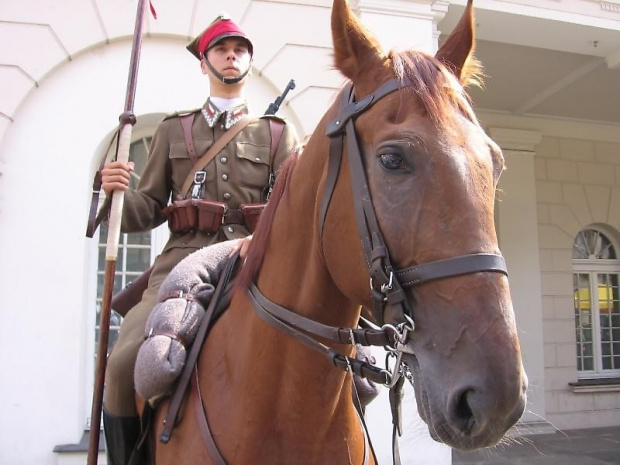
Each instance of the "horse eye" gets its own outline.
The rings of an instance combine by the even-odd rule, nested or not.
[[[391,171],[403,170],[406,169],[406,166],[402,156],[397,153],[386,153],[381,155],[380,156],[380,161],[383,167],[388,170]]]

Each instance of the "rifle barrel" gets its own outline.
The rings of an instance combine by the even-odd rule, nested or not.
[[[292,78],[288,83],[281,95],[278,96],[275,101],[270,104],[265,112],[265,115],[275,115],[279,109],[281,105],[289,91],[295,88],[295,82]]]

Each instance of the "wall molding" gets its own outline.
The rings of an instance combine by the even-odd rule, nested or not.
[[[431,0],[418,1],[402,0],[357,0],[352,4],[357,14],[370,13],[374,14],[413,18],[427,20],[433,20],[436,16],[436,12],[431,9]]]
[[[600,4],[602,10],[620,13],[620,1],[618,0],[599,0]]]
[[[520,151],[535,152],[536,146],[542,141],[543,132],[535,131],[495,127],[491,127],[487,129],[490,136],[503,150],[513,150]]]

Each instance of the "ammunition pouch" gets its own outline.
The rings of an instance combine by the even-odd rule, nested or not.
[[[255,229],[261,214],[266,204],[262,203],[255,204],[240,204],[240,210],[243,217],[246,228],[252,233]]]
[[[225,203],[194,199],[187,199],[174,202],[162,210],[162,214],[167,220],[172,233],[184,233],[197,230],[202,232],[211,233],[217,232],[222,225],[233,224],[243,224],[252,234],[265,204],[242,204],[239,209],[229,209]]]
[[[201,200],[198,200],[196,204],[197,215],[197,230],[210,233],[218,231],[224,222],[224,215],[226,212],[227,208],[226,204],[219,202],[213,202]]]

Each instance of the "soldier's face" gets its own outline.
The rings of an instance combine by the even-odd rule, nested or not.
[[[207,51],[207,58],[211,64],[222,76],[232,78],[237,77],[244,73],[250,66],[251,58],[246,40],[235,38],[228,38],[222,40]]]

